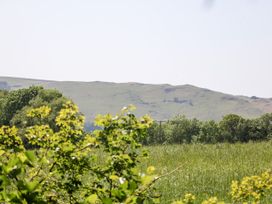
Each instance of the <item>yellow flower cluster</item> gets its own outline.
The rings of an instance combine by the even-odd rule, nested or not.
[[[248,177],[244,177],[241,181],[242,182],[234,181],[232,182],[231,187],[231,195],[233,200],[237,202],[248,201],[254,202],[255,203],[259,203],[260,199],[264,196],[270,191],[271,194],[272,184],[272,172],[267,171],[259,175],[257,175]]]
[[[195,196],[193,194],[189,193],[188,193],[186,194],[185,194],[184,198],[182,200],[178,201],[175,201],[171,203],[173,204],[193,204],[195,200]]]
[[[209,199],[202,202],[202,204],[224,204],[224,202],[220,201],[218,201],[217,197],[213,197],[209,198]]]

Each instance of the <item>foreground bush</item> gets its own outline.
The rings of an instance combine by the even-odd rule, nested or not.
[[[143,172],[138,169],[140,158],[145,157],[146,153],[141,150],[139,142],[146,133],[146,129],[151,125],[152,121],[147,115],[139,119],[129,112],[130,108],[123,109],[122,113],[113,117],[111,115],[97,116],[95,123],[101,127],[90,135],[83,132],[84,118],[78,111],[78,109],[72,102],[67,102],[58,114],[55,121],[58,130],[54,130],[46,123],[46,119],[52,110],[48,106],[43,106],[28,111],[27,116],[38,121],[34,126],[27,127],[26,129],[18,129],[15,127],[3,126],[0,129],[0,203],[103,203],[107,204],[114,203],[142,203],[146,202],[151,203],[157,202],[157,197],[151,185],[156,178],[153,174],[154,167],[148,167],[147,172]],[[104,161],[99,161],[96,153],[98,150],[103,152],[103,157]],[[17,135],[23,130],[25,142]],[[31,144],[32,148],[28,149],[24,144]]]

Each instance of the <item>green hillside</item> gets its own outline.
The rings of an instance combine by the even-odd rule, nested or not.
[[[150,114],[155,120],[166,120],[178,114],[183,114],[189,117],[195,117],[202,120],[209,119],[213,119],[217,120],[229,113],[235,113],[245,117],[256,117],[267,112],[272,112],[272,99],[266,99],[254,97],[236,96],[213,91],[189,85],[172,86],[167,84],[157,85],[134,83],[119,83],[97,82],[66,82],[38,80],[6,77],[0,77],[0,89],[6,89],[10,90],[17,89],[34,85],[40,85],[46,88],[53,88],[59,90],[66,96],[72,99],[75,103],[79,105],[81,111],[87,116],[87,120],[92,120],[97,113],[117,113],[124,105],[133,104],[137,107],[136,115]]]

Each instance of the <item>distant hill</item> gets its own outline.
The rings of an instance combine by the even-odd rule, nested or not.
[[[150,114],[155,120],[166,120],[178,114],[183,114],[189,117],[195,117],[202,120],[211,119],[218,120],[224,115],[231,113],[235,113],[250,118],[259,116],[265,113],[272,112],[272,98],[268,99],[264,98],[240,96],[236,96],[222,93],[189,85],[184,85],[174,86],[166,84],[158,85],[135,83],[120,83],[98,82],[85,82],[53,81],[28,79],[5,77],[0,77],[0,89],[12,90],[31,86],[32,85],[40,85],[46,88],[53,88],[59,90],[67,97],[72,99],[75,103],[79,105],[80,109],[86,116],[89,122],[99,113],[117,113],[122,107],[133,103],[137,108],[136,115]]]

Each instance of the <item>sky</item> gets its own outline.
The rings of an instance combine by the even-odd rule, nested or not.
[[[178,85],[189,84],[230,94],[265,97],[272,97],[272,0],[95,0],[0,0],[0,76],[22,77],[51,80],[129,82],[136,82],[154,84],[167,84]]]

